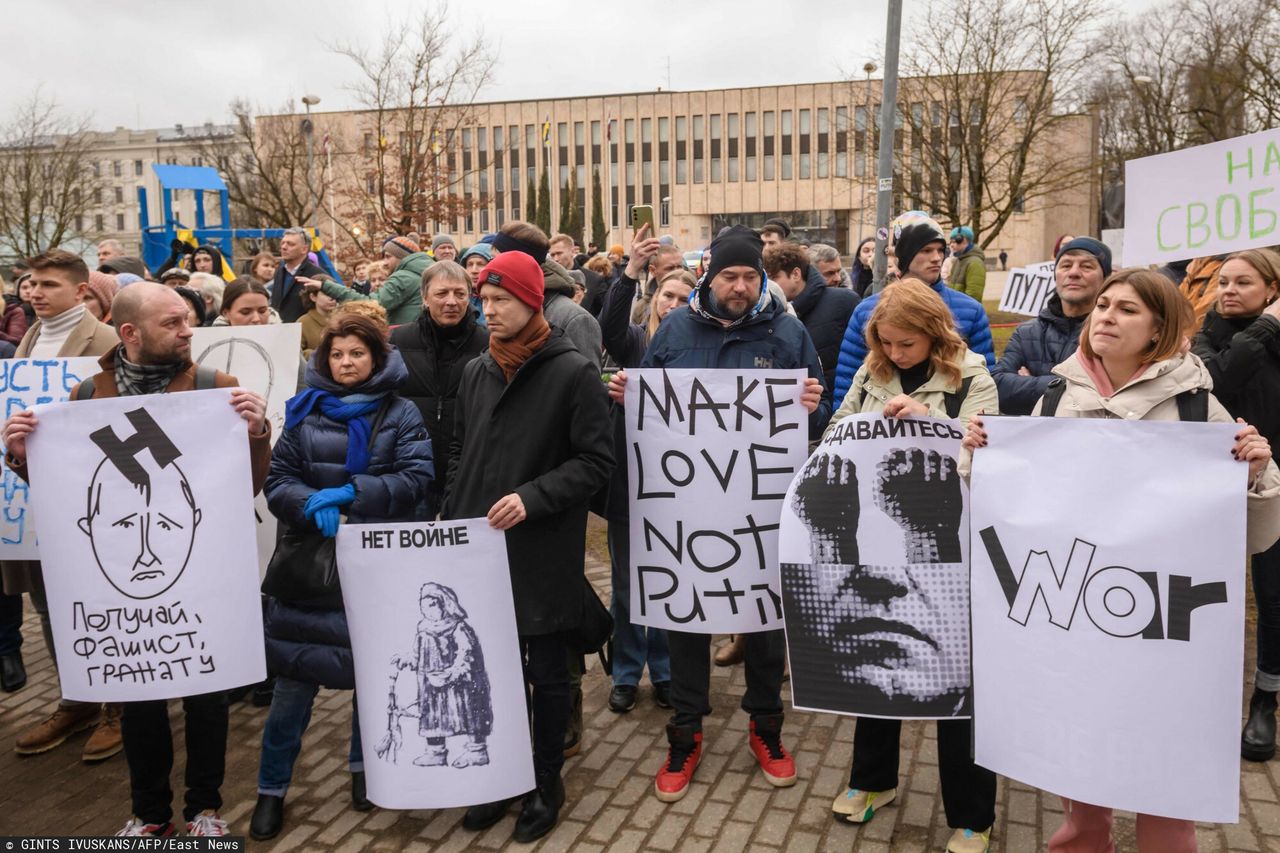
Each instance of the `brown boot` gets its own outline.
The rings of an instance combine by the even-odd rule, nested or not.
[[[730,642],[721,647],[714,656],[714,663],[718,666],[724,667],[737,665],[743,661],[745,646],[745,635],[730,635]]]
[[[95,762],[104,760],[113,756],[122,750],[121,718],[122,709],[120,704],[104,704],[101,722],[86,741],[81,759],[86,762]]]
[[[79,704],[65,707],[60,706],[46,719],[19,735],[15,743],[15,752],[20,755],[32,755],[46,752],[60,745],[73,735],[96,725],[99,721],[101,714],[101,706],[94,704]]]

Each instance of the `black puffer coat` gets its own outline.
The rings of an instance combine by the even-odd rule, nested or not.
[[[505,533],[519,635],[543,635],[576,628],[581,622],[585,532],[589,499],[608,482],[614,459],[606,390],[594,365],[571,344],[562,331],[553,328],[550,339],[515,373],[509,385],[489,351],[469,363],[465,368],[455,416],[455,435],[443,515],[447,519],[484,517],[498,500],[514,492],[520,496],[528,517]]]
[[[468,309],[460,323],[452,327],[440,327],[433,322],[425,310],[416,323],[399,326],[392,331],[391,341],[399,350],[409,371],[408,379],[400,390],[403,396],[417,406],[430,436],[434,457],[436,476],[430,488],[432,510],[439,509],[446,488],[450,445],[453,436],[456,399],[465,366],[488,348],[489,330],[477,323],[474,313]]]
[[[991,371],[999,393],[999,411],[1006,415],[1029,415],[1053,378],[1052,368],[1068,359],[1077,349],[1081,328],[1088,315],[1070,318],[1066,317],[1062,310],[1060,297],[1055,293],[1048,300],[1037,318],[1022,323],[1014,331],[1000,359]],[[1021,376],[1018,372],[1021,367],[1026,367],[1032,376]]]
[[[852,290],[840,287],[830,287],[814,265],[810,265],[805,287],[790,303],[807,330],[817,351],[822,365],[824,385],[828,389],[834,388],[836,369],[841,345],[848,322],[861,298]]]
[[[1248,318],[1223,318],[1214,310],[1210,310],[1193,345],[1193,351],[1204,363],[1213,379],[1213,394],[1233,417],[1242,418],[1257,429],[1273,446],[1280,442],[1280,322],[1267,315]]]
[[[427,518],[426,492],[433,475],[431,444],[416,406],[392,393],[385,398],[386,412],[372,442],[367,474],[350,475],[346,468],[347,425],[327,417],[317,407],[298,424],[283,431],[273,451],[270,471],[264,489],[271,512],[284,524],[298,530],[314,529],[303,513],[306,502],[317,490],[355,483],[356,499],[345,511],[348,523],[404,522]],[[336,689],[354,689],[354,671],[344,611],[301,607],[271,596],[267,601],[266,626],[267,665],[271,673]],[[307,384],[339,395],[390,392],[404,383],[408,373],[398,352],[393,350],[385,366],[363,384],[348,390],[318,373],[312,364],[306,371]],[[376,421],[378,414],[369,414],[369,421]]]

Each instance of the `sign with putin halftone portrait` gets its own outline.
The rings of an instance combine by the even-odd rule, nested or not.
[[[859,413],[833,425],[789,487],[783,506],[779,543],[783,603],[793,699],[795,708],[894,719],[943,719],[969,716],[970,687],[967,488],[957,468],[962,432],[959,422],[922,417],[898,419]]]
[[[36,407],[38,425],[28,441],[28,464],[41,544],[41,558],[63,697],[78,701],[113,702],[186,697],[258,682],[266,676],[254,525],[252,484],[246,422],[232,408],[228,389],[65,402]]]

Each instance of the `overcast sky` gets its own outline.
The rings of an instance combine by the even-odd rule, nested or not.
[[[71,112],[90,115],[95,128],[168,126],[226,120],[229,101],[240,96],[274,110],[307,92],[321,97],[320,111],[355,107],[352,96],[343,88],[354,78],[352,60],[334,54],[328,46],[345,39],[371,46],[393,25],[411,14],[440,6],[421,0],[310,0],[300,3],[247,0],[160,2],[156,0],[112,0],[96,4],[81,0],[9,0],[3,4],[9,37],[0,58],[0,114],[6,115],[36,88]],[[499,61],[483,101],[603,94],[668,88],[667,60],[670,56],[670,88],[678,90],[841,80],[842,68],[858,73],[885,40],[886,0],[703,0],[630,2],[554,0],[454,0],[451,25],[466,33],[481,26]]]

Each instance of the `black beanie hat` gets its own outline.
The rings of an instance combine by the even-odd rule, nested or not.
[[[946,236],[937,221],[924,215],[903,214],[894,225],[893,250],[900,276],[904,277],[908,276],[908,270],[915,255],[928,244],[938,241],[945,249],[946,243]]]
[[[1112,269],[1112,256],[1110,248],[1105,244],[1091,237],[1076,237],[1060,247],[1055,259],[1055,265],[1060,258],[1069,251],[1082,251],[1096,258],[1104,278],[1110,277]]]
[[[734,225],[722,230],[711,243],[708,249],[712,255],[703,280],[708,284],[724,269],[733,266],[749,266],[758,271],[763,282],[766,277],[762,263],[763,241],[754,230],[744,225]]]

